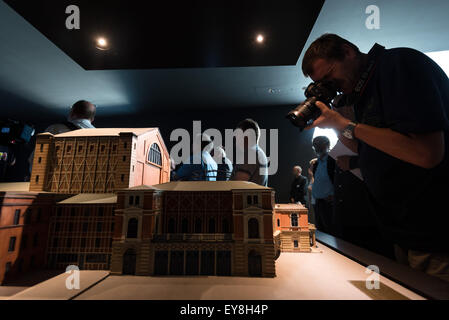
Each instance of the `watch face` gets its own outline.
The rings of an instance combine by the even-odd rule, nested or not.
[[[349,139],[352,139],[352,133],[347,129],[343,132],[343,136],[344,136]]]

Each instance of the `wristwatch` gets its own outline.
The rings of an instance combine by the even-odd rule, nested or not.
[[[354,122],[350,122],[347,126],[342,132],[342,135],[347,138],[352,140],[355,139],[354,132],[354,130],[356,126],[358,123]]]

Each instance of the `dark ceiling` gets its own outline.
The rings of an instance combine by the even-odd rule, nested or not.
[[[295,65],[325,0],[311,1],[286,0],[232,1],[212,0],[206,1],[194,0],[184,1],[83,1],[64,0],[52,1],[6,0],[5,2],[82,67],[87,70],[181,68],[272,66]],[[65,23],[70,14],[65,13],[68,5],[77,5],[80,10],[80,30],[68,30]],[[106,51],[98,50],[95,46],[95,39],[100,36],[105,37],[110,44],[110,49]],[[255,40],[258,34],[262,34],[266,40],[261,44]]]

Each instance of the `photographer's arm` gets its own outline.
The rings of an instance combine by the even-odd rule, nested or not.
[[[438,165],[444,159],[444,135],[442,131],[423,134],[409,134],[409,136],[399,133],[387,128],[379,128],[370,126],[363,124],[358,124],[354,131],[355,136],[367,144],[396,158],[423,168],[429,169]]]
[[[363,124],[358,124],[354,130],[354,134],[356,138],[375,148],[396,158],[423,168],[429,169],[438,165],[444,159],[444,136],[442,131],[423,134],[413,134],[405,135],[387,128],[379,128]],[[324,103],[317,102],[317,106],[321,109],[322,114],[308,129],[319,126],[334,128],[340,132],[344,130],[350,121],[342,116],[338,113],[329,109]]]
[[[356,140],[352,140],[345,137],[340,134],[338,134],[338,138],[343,144],[344,145],[349,149],[355,153],[358,153],[358,141]]]

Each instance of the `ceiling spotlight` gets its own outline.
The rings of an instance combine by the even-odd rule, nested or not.
[[[262,43],[264,40],[264,39],[263,35],[259,34],[256,39],[256,40],[258,43]]]
[[[96,39],[96,48],[100,50],[107,50],[109,49],[109,45],[107,40],[105,38],[101,37]]]

